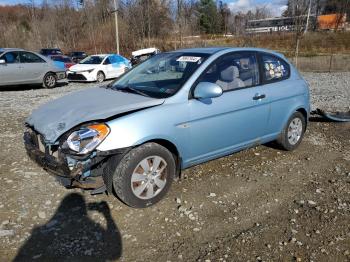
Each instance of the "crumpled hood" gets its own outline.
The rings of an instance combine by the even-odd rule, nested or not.
[[[96,64],[98,65],[88,64],[76,64],[69,68],[69,71],[76,72],[86,71],[94,69],[98,67],[100,65]]]
[[[78,125],[85,122],[97,120],[101,120],[134,110],[145,108],[162,104],[165,99],[157,99],[129,93],[103,88],[93,88],[85,90],[74,92],[45,104],[33,111],[31,115],[27,118],[26,123],[34,128],[38,132],[44,136],[46,142],[53,143],[65,132]]]

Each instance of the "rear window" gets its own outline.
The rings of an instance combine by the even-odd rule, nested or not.
[[[272,82],[286,79],[289,77],[290,73],[290,69],[288,64],[282,59],[272,55],[264,54],[262,55],[263,69],[263,77],[265,82]]]

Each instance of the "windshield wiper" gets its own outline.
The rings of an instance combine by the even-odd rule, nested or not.
[[[134,88],[128,85],[121,87],[115,87],[114,89],[121,91],[128,92],[130,92],[138,94],[143,96],[150,97],[149,95],[144,92]],[[114,87],[109,87],[112,88]]]

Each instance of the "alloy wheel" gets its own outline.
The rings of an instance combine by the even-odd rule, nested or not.
[[[290,122],[290,123],[288,127],[288,132],[287,134],[288,138],[288,142],[292,145],[294,145],[298,143],[302,135],[303,129],[303,124],[301,119],[297,117]]]
[[[165,160],[159,156],[151,156],[146,158],[139,162],[139,163],[134,170],[131,179],[131,187],[133,194],[137,197],[141,199],[150,199],[154,197],[160,193],[164,188],[166,184],[167,172],[166,168],[167,164]]]

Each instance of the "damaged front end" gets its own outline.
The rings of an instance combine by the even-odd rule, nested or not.
[[[129,149],[127,148],[114,150],[105,152],[99,151],[95,149],[97,144],[98,135],[93,136],[97,139],[90,139],[89,142],[84,141],[84,134],[88,139],[92,131],[86,130],[86,127],[84,127],[69,133],[69,136],[65,135],[55,144],[46,143],[43,136],[30,127],[27,127],[24,136],[24,143],[28,156],[50,173],[56,175],[59,182],[67,188],[77,188],[90,189],[92,194],[104,193],[106,191],[112,194],[112,177],[114,169],[120,160]],[[86,132],[79,136],[78,132],[82,130]],[[112,158],[112,161],[108,161]],[[88,148],[90,143],[90,148]]]

